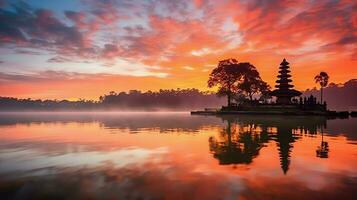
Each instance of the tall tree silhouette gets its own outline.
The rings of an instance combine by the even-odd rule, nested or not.
[[[223,96],[227,96],[227,107],[231,106],[231,102],[232,96],[238,90],[237,85],[237,83],[240,79],[241,75],[241,71],[238,67],[238,62],[236,59],[230,58],[232,59],[228,59],[220,61],[219,60],[218,66],[214,69],[213,70],[209,76],[208,85],[208,87],[213,88],[211,87],[218,86],[218,90],[217,94]]]
[[[315,79],[315,82],[320,84],[321,88],[321,93],[320,98],[321,96],[321,104],[323,101],[323,88],[327,86],[329,79],[329,77],[327,73],[325,72],[321,72],[317,75],[316,75],[314,79]]]
[[[240,92],[241,93],[247,96],[252,100],[254,94],[268,90],[269,90],[268,84],[262,80],[256,68],[252,64],[248,63],[240,63],[235,59],[228,59],[220,61],[218,65],[211,73],[209,77],[208,83],[208,87],[219,86],[217,95],[222,95],[227,96],[227,101],[228,107],[231,106],[231,102],[232,96]]]

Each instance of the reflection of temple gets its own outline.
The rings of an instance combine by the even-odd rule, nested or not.
[[[273,136],[273,140],[277,142],[278,147],[280,162],[281,167],[284,173],[285,174],[286,174],[289,168],[290,162],[290,154],[292,150],[293,146],[293,143],[298,139],[298,135],[293,133],[292,129],[293,128],[288,125],[283,123],[280,127],[276,127],[276,132]]]
[[[210,150],[214,157],[219,160],[220,165],[237,164],[248,164],[252,162],[255,157],[259,155],[260,150],[270,139],[276,142],[280,160],[280,165],[285,175],[288,171],[291,160],[291,154],[293,147],[293,143],[305,134],[311,134],[315,135],[320,128],[326,126],[326,119],[323,117],[312,117],[308,118],[300,117],[292,117],[287,118],[283,116],[249,116],[245,115],[238,118],[233,116],[222,116],[223,120],[227,122],[227,127],[219,134],[219,138],[211,137],[209,140]]]

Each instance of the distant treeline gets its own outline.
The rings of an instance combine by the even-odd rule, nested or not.
[[[342,84],[340,84],[330,83],[323,91],[324,99],[327,103],[328,108],[332,110],[357,110],[357,79],[352,79]],[[313,88],[313,89],[305,91],[302,95],[307,96],[312,95],[318,97],[320,96],[320,88]]]
[[[85,100],[72,101],[64,100],[43,100],[21,99],[6,97],[0,97],[0,110],[5,111],[20,111],[41,110],[45,111],[60,110],[140,110],[152,111],[163,110],[180,110],[201,109],[207,107],[219,107],[224,104],[225,100],[224,98],[219,98],[215,93],[209,92],[203,92],[196,89],[177,89],[175,90],[160,90],[156,92],[150,91],[144,92],[137,90],[132,90],[128,92],[121,92],[117,93],[113,91],[99,98],[99,101]]]

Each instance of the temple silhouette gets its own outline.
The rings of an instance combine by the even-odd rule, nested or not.
[[[276,103],[279,104],[291,104],[291,98],[296,96],[300,96],[302,93],[296,90],[292,89],[295,85],[289,84],[292,82],[289,67],[290,69],[289,64],[286,60],[285,57],[284,59],[280,65],[280,69],[278,77],[278,80],[276,81],[277,85],[275,86],[277,89],[271,92],[270,95],[278,97],[277,98]]]

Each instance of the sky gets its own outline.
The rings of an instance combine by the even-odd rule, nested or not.
[[[46,99],[66,99],[73,100],[81,98],[96,100],[101,95],[114,91],[128,91],[132,89],[156,91],[160,89],[183,88],[197,88],[206,91],[208,75],[221,59],[235,58],[240,62],[249,62],[257,68],[264,80],[274,87],[279,65],[285,57],[290,64],[295,89],[302,90],[318,86],[312,78],[321,71],[326,71],[330,76],[330,82],[341,83],[357,77],[357,0],[303,0],[299,1],[289,0],[169,0],[62,0],[58,1],[42,0],[0,0],[0,96],[8,96],[21,98]]]

